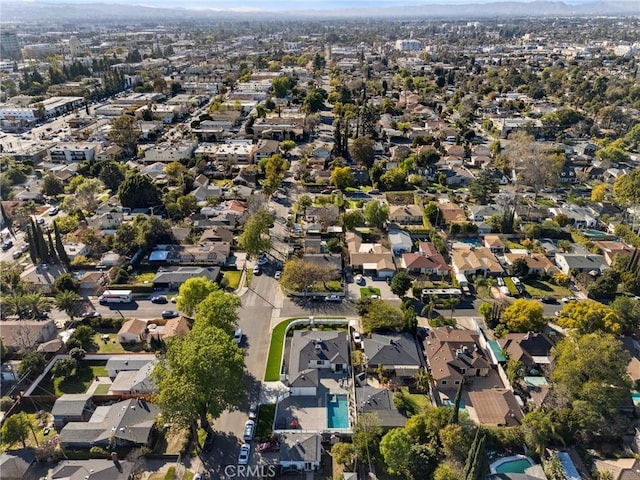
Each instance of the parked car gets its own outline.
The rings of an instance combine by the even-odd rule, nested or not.
[[[258,404],[256,402],[252,402],[249,409],[249,418],[253,420],[257,417]]]
[[[240,344],[242,340],[243,334],[243,333],[241,328],[237,328],[234,333],[234,341],[238,344]]]
[[[95,311],[88,311],[90,312],[85,312],[80,316],[84,319],[86,319],[101,318],[101,314]]]
[[[325,298],[323,299],[328,302],[341,302],[341,300],[342,300],[340,296],[334,294],[323,297]]]
[[[243,431],[243,439],[248,442],[252,440],[254,435],[255,427],[255,423],[253,420],[249,419],[245,423]]]
[[[55,206],[49,210],[48,215],[50,216],[54,216],[58,214],[59,212],[59,208],[56,206]]]
[[[168,303],[168,301],[167,297],[163,295],[158,295],[160,296],[155,296],[151,298],[151,302],[157,304],[164,304]]]
[[[357,274],[354,278],[356,284],[361,285],[365,285],[366,283],[365,279],[362,274]]]
[[[556,303],[556,299],[554,297],[550,296],[545,296],[541,298],[541,302],[544,303],[550,304],[551,303]]]
[[[353,330],[352,333],[352,338],[354,342],[354,343],[359,344],[363,341],[362,340],[361,334],[357,331]]]
[[[13,252],[12,257],[15,260],[22,256],[23,252],[21,250],[17,250]]]
[[[178,312],[176,311],[170,310],[166,310],[162,312],[161,315],[163,319],[169,319],[174,318],[178,316]]]
[[[13,246],[13,242],[10,240],[6,240],[2,245],[2,250],[5,251],[6,251],[12,248]]]
[[[277,452],[281,449],[279,443],[275,442],[266,442],[264,443],[260,443],[258,446],[258,451],[262,452],[263,453],[273,452]]]
[[[239,455],[238,460],[238,465],[244,465],[248,464],[250,452],[250,445],[246,443],[241,446]]]
[[[41,217],[37,219],[37,223],[40,225],[44,225],[45,223],[45,219]]]
[[[253,274],[257,276],[258,274],[259,276],[262,272],[261,269],[259,265],[256,265],[253,270]]]
[[[277,271],[274,276],[275,280],[279,280],[280,279],[282,275],[282,271]]]
[[[568,297],[563,297],[561,300],[562,303],[568,303],[577,299],[575,296],[570,296]]]
[[[257,265],[261,266],[266,265],[269,261],[266,255],[263,254],[257,261]]]

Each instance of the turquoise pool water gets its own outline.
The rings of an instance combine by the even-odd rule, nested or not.
[[[460,239],[456,239],[455,241],[461,243],[463,243],[471,245],[475,247],[480,247],[482,246],[482,242],[478,239],[472,238],[464,238]]]
[[[532,466],[528,459],[524,458],[520,458],[505,462],[495,468],[496,473],[524,473],[526,469]]]
[[[631,394],[631,395],[634,405],[639,406],[640,406],[640,392],[635,392]]]
[[[347,395],[337,395],[327,394],[327,422],[328,428],[349,428],[348,407],[348,402]]]

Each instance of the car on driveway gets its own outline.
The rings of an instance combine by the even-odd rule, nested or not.
[[[40,225],[44,225],[45,223],[45,219],[41,217],[37,219],[37,223]]]
[[[282,275],[282,271],[277,271],[274,276],[275,280],[279,280],[280,279]]]
[[[246,421],[246,422],[243,429],[243,439],[248,442],[252,440],[254,435],[255,429],[255,421],[250,419]]]
[[[12,248],[13,246],[13,242],[10,240],[6,240],[2,245],[2,250],[5,251],[6,251]]]
[[[166,311],[162,311],[161,315],[163,319],[169,319],[174,318],[178,316],[178,312],[177,311],[169,310],[164,310]]]
[[[355,283],[359,285],[365,285],[366,282],[362,274],[357,274],[354,278]]]
[[[239,455],[238,460],[238,465],[244,465],[248,464],[250,453],[250,448],[251,448],[249,444],[246,443],[241,446]]]
[[[163,295],[158,295],[160,296],[154,296],[151,298],[151,302],[157,304],[164,304],[168,303],[168,301],[167,297]]]
[[[51,208],[48,213],[49,216],[54,216],[58,214],[59,213],[59,209],[56,205],[55,207]]]
[[[352,333],[352,338],[354,342],[354,343],[359,344],[363,341],[362,340],[361,334],[357,331],[353,330]]]
[[[343,299],[339,296],[334,294],[323,297],[325,298],[323,299],[328,302],[341,302],[342,300]]]
[[[264,453],[274,452],[278,452],[280,450],[280,446],[279,443],[275,442],[266,442],[264,443],[260,443],[258,446],[258,451]]]

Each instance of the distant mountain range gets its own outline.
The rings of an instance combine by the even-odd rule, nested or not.
[[[512,1],[485,3],[468,3],[450,4],[436,3],[420,5],[401,5],[401,0],[386,0],[378,2],[367,0],[353,0],[349,3],[329,0],[323,2],[286,0],[270,3],[265,0],[244,2],[234,1],[205,2],[198,0],[183,2],[181,7],[176,7],[180,3],[170,0],[140,1],[147,5],[136,5],[129,3],[85,3],[81,0],[59,3],[35,1],[18,1],[4,0],[2,8],[2,22],[45,21],[84,21],[96,23],[111,21],[182,21],[216,19],[256,20],[256,11],[260,10],[260,20],[292,20],[296,18],[352,18],[357,17],[380,18],[431,18],[476,19],[494,17],[550,17],[589,16],[627,16],[640,15],[640,2],[636,0],[629,1],[603,0],[589,2],[569,3],[549,1],[517,2]],[[149,6],[152,2],[160,6]]]

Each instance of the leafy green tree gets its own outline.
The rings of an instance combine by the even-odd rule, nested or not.
[[[498,192],[498,182],[488,169],[483,169],[469,185],[469,195],[481,204],[487,204],[491,198],[491,194]]]
[[[303,102],[303,108],[306,113],[315,113],[322,109],[324,105],[325,93],[323,89],[316,88],[308,92]]]
[[[53,302],[50,298],[39,292],[30,293],[24,294],[23,298],[24,304],[30,313],[32,318],[39,318],[41,314],[50,312],[53,307]]]
[[[579,419],[579,426],[583,435],[599,435],[608,440],[619,437],[621,430],[621,423],[615,422],[621,407],[628,399],[630,383],[626,369],[631,355],[612,334],[597,332],[578,336],[572,335],[558,342],[554,349],[554,360],[555,366],[551,376],[556,392],[574,411],[575,418]]]
[[[359,137],[352,140],[349,150],[349,152],[353,161],[360,165],[365,165],[368,169],[373,166],[375,159],[375,141],[369,137]]]
[[[123,207],[138,208],[152,207],[160,205],[160,197],[156,186],[152,179],[146,175],[135,173],[126,178],[120,185],[118,189],[118,196]]]
[[[456,465],[451,462],[446,461],[439,464],[435,470],[433,476],[434,480],[460,480],[462,477],[460,472]]]
[[[28,308],[24,294],[17,292],[11,293],[13,294],[3,296],[2,301],[3,313],[6,315],[16,315],[21,319],[27,317]]]
[[[461,381],[459,384],[457,389],[450,421],[451,424],[459,424],[460,403],[461,403],[464,381]]]
[[[93,338],[94,332],[92,328],[88,325],[79,325],[73,333],[71,338],[78,342],[83,350],[91,350],[94,345]]]
[[[561,433],[566,427],[563,420],[556,410],[547,406],[530,411],[525,415],[522,421],[526,445],[540,455],[543,453],[547,447],[554,444],[559,445],[564,445],[565,443]]]
[[[379,299],[373,299],[367,313],[363,318],[363,328],[366,333],[377,331],[402,331],[405,325],[404,315],[401,309],[385,302]]]
[[[368,202],[364,208],[364,212],[363,213],[366,223],[371,226],[377,228],[383,228],[388,219],[389,215],[389,209],[387,205],[382,205],[376,200]]]
[[[542,330],[546,324],[543,307],[540,303],[534,300],[521,299],[517,299],[509,306],[504,311],[501,320],[510,332],[538,332]]]
[[[613,193],[616,200],[624,205],[631,206],[637,206],[640,202],[640,171],[636,170],[633,170],[628,173],[617,178],[614,184]]]
[[[493,311],[493,305],[490,303],[485,301],[481,303],[482,304],[478,307],[478,311],[482,316],[486,323],[489,319],[490,319]]]
[[[26,354],[23,358],[18,368],[18,373],[21,378],[26,376],[29,379],[34,379],[44,371],[47,363],[44,356],[41,352],[33,351]]]
[[[65,272],[58,277],[55,282],[55,287],[58,292],[67,291],[72,291],[77,293],[80,288],[80,283],[74,276],[69,273]]]
[[[388,191],[400,190],[404,188],[406,183],[407,176],[405,171],[399,168],[388,168],[386,172],[380,176],[379,183],[381,189]]]
[[[367,459],[374,458],[378,455],[380,437],[382,433],[382,429],[380,425],[380,420],[376,412],[366,412],[359,415],[354,426],[354,431],[352,439],[357,454],[359,458]]]
[[[529,267],[525,258],[519,257],[521,258],[516,258],[513,262],[509,267],[509,271],[510,275],[518,277],[524,277],[528,275],[529,271]]]
[[[640,301],[634,298],[621,295],[616,297],[610,305],[611,310],[617,314],[621,322],[623,331],[632,331],[640,326]]]
[[[357,227],[364,225],[365,220],[363,215],[361,211],[357,210],[346,211],[343,215],[342,213],[341,221],[343,228],[347,231],[353,230]]]
[[[209,280],[205,277],[193,277],[186,280],[179,288],[179,292],[176,305],[179,310],[189,317],[193,317],[196,313],[198,305],[210,295],[211,293],[219,290],[218,285],[214,282]]]
[[[41,193],[47,196],[54,196],[61,195],[64,191],[64,187],[62,181],[52,174],[50,173],[43,178],[42,184],[42,188]]]
[[[4,422],[2,428],[2,439],[4,444],[11,445],[19,441],[22,445],[24,449],[27,447],[26,442],[31,432],[33,432],[33,427],[29,418],[25,412],[21,412],[14,415],[7,417]],[[34,433],[33,437],[37,444],[37,439]]]
[[[109,160],[102,164],[98,177],[103,183],[103,184],[113,192],[117,192],[119,186],[125,179],[124,168],[119,163]]]
[[[620,282],[620,275],[612,269],[606,271],[592,283],[587,287],[588,296],[592,298],[605,298],[605,299],[614,297],[617,291],[618,286]]]
[[[136,152],[138,139],[140,138],[141,131],[137,121],[133,116],[127,114],[123,114],[112,121],[112,127],[109,132],[109,139],[121,146],[128,157],[133,156]]]
[[[275,97],[280,98],[284,98],[292,86],[291,79],[287,76],[280,76],[272,79],[272,89]]]
[[[237,311],[241,304],[239,297],[233,294],[225,292],[219,289],[216,289],[208,294],[206,298],[196,306],[195,328],[211,327],[212,326],[220,329],[232,335],[238,323],[238,315]]]
[[[338,442],[331,447],[331,455],[337,463],[344,466],[348,468],[352,468],[355,460],[355,449],[352,443],[342,442]]]
[[[412,284],[412,280],[410,276],[404,271],[400,271],[395,274],[392,279],[390,285],[391,292],[400,297],[403,297],[410,288]]]
[[[407,467],[410,456],[410,452],[412,441],[408,433],[403,428],[395,428],[388,431],[382,438],[380,442],[380,451],[387,466],[388,471],[393,474],[399,475],[407,472]]]
[[[347,166],[343,167],[337,167],[332,170],[330,179],[330,183],[338,188],[338,189],[343,190],[354,185],[355,182],[353,172],[350,167]]]
[[[195,434],[198,420],[202,428],[209,430],[209,419],[217,419],[226,409],[235,410],[245,398],[246,386],[243,379],[245,371],[244,358],[245,353],[233,340],[227,332],[217,328],[208,326],[194,329],[183,338],[173,338],[167,342],[167,350],[153,371],[153,375],[159,390],[156,400],[166,421],[190,427]]]
[[[268,251],[271,246],[271,240],[269,236],[269,227],[273,219],[267,210],[260,210],[250,217],[244,226],[243,231],[238,240],[239,246],[249,254],[254,256],[264,251]]]
[[[414,480],[419,480],[431,478],[440,461],[440,456],[437,448],[436,448],[431,444],[422,445],[418,444],[413,444],[410,446],[406,469],[410,477]]]
[[[62,310],[73,320],[74,317],[81,298],[77,293],[71,290],[66,290],[58,293],[55,298],[55,303],[58,309]]]
[[[505,372],[509,381],[513,385],[523,378],[524,366],[522,361],[516,359],[510,358],[507,363],[506,367]]]
[[[71,358],[64,358],[57,360],[51,370],[53,377],[63,377],[61,378],[66,379],[71,376],[77,365],[76,359]]]

